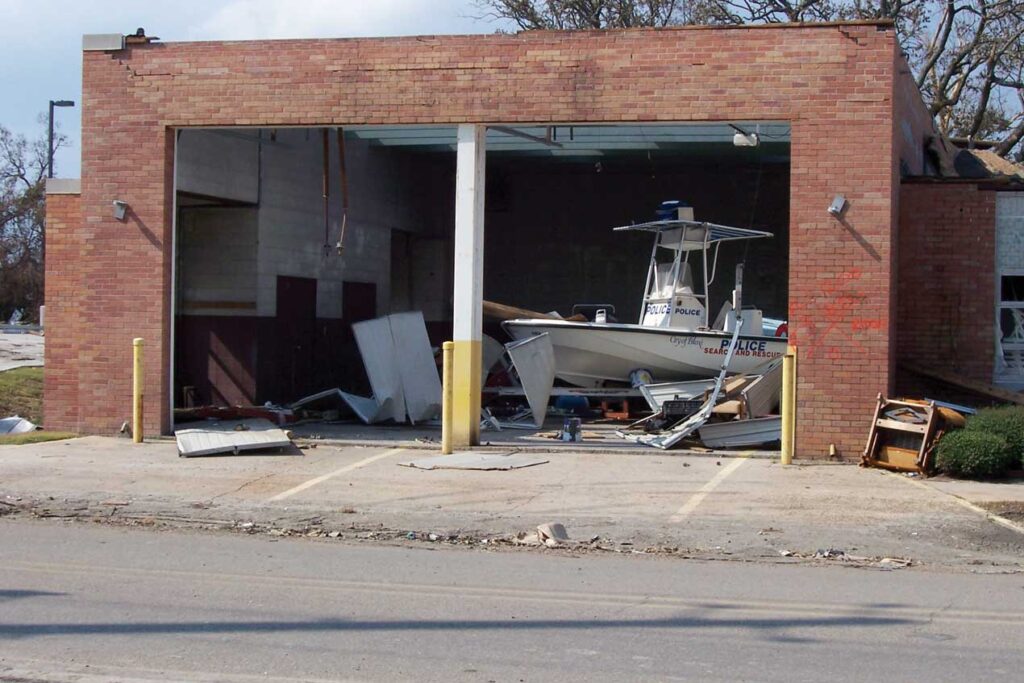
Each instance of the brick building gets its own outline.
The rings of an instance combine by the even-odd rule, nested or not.
[[[800,349],[798,454],[819,458],[833,442],[846,458],[858,454],[875,394],[895,391],[899,360],[951,368],[985,383],[1002,371],[996,314],[1013,317],[996,277],[1024,278],[1021,261],[996,250],[996,216],[1005,215],[1007,244],[1021,244],[1019,185],[988,180],[941,182],[935,133],[888,22],[368,39],[166,43],[116,36],[85,36],[83,58],[82,179],[50,186],[47,222],[45,421],[47,428],[104,433],[116,429],[129,413],[131,338],[146,338],[146,421],[149,431],[170,431],[173,408],[186,399],[218,403],[288,401],[309,390],[363,381],[350,354],[350,322],[396,310],[423,309],[434,342],[453,336],[459,337],[460,258],[452,226],[459,221],[455,190],[465,159],[454,152],[467,132],[487,189],[476,223],[486,298],[542,310],[564,309],[576,301],[610,301],[632,318],[649,247],[610,234],[610,226],[645,218],[662,199],[687,199],[700,219],[768,229],[776,238],[727,256],[748,261],[748,291],[767,314],[788,319],[790,341]],[[735,133],[760,135],[757,147],[735,146]],[[826,211],[838,194],[849,206],[839,218]],[[345,252],[332,248],[345,225]],[[115,200],[127,209],[120,221],[111,209]]]

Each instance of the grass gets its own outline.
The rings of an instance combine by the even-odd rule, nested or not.
[[[7,417],[17,415],[39,424],[42,420],[43,371],[42,367],[27,367],[0,372],[0,417]],[[75,434],[63,432],[36,431],[27,433],[0,436],[0,445],[19,445],[73,438]]]
[[[61,440],[78,437],[75,433],[61,432],[50,432],[42,430],[32,432],[10,435],[0,435],[0,446],[13,446],[47,442],[52,441]]]
[[[0,418],[17,415],[37,424],[42,423],[43,371],[42,367],[26,367],[0,372]]]

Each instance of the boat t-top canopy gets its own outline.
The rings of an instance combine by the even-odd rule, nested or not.
[[[706,249],[710,245],[727,241],[773,237],[772,233],[764,231],[740,228],[704,222],[678,219],[674,220],[662,220],[615,227],[612,231],[638,231],[658,233],[661,238],[659,242],[661,246],[685,251]],[[663,233],[679,232],[670,236]]]
[[[722,242],[773,237],[770,232],[728,226],[698,221],[679,219],[668,219],[616,227],[613,231],[641,231],[655,234],[639,324],[643,325],[648,312],[669,321],[679,313],[692,315],[693,306],[684,305],[679,296],[686,296],[698,300],[703,307],[704,327],[711,327],[711,313],[708,298],[709,286],[715,278],[720,247]],[[697,294],[687,280],[691,252],[699,251],[702,262],[703,290]],[[671,263],[658,264],[657,256],[659,247],[670,250],[673,254]]]

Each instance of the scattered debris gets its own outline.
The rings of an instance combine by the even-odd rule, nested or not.
[[[396,314],[356,323],[352,327],[373,392],[371,399],[346,395],[345,399],[366,424],[390,419],[397,423],[404,423],[407,415],[410,422],[414,424],[436,418],[440,412],[441,398],[441,384],[422,313],[417,311]],[[375,410],[367,401],[377,405]]]
[[[571,541],[564,526],[560,523],[546,523],[537,527],[537,535],[541,542],[550,547],[558,547]]]
[[[556,314],[543,313],[490,301],[484,300],[482,303],[482,311],[484,316],[501,321],[519,319],[519,318],[538,319],[564,320],[581,322],[586,321],[586,317],[582,314],[578,314],[574,315],[569,318],[563,318]]]
[[[528,533],[520,532],[513,536],[512,541],[513,545],[531,545],[533,546],[544,545],[537,532]]]
[[[260,418],[238,421],[207,421],[196,423],[187,423],[175,432],[180,457],[190,457],[223,453],[237,454],[242,451],[258,450],[285,447],[291,444],[291,440],[285,432],[267,420]]]
[[[560,523],[546,523],[537,527],[535,531],[530,533],[520,532],[514,535],[510,541],[515,545],[544,546],[551,548],[558,548],[573,544],[564,526]],[[589,542],[592,547],[599,538],[595,536]]]
[[[13,416],[6,418],[0,419],[0,435],[11,435],[31,432],[36,430],[37,426],[28,420],[19,416]]]
[[[323,406],[331,399],[335,399],[348,408],[367,425],[384,420],[391,411],[391,399],[386,399],[383,403],[379,403],[373,399],[354,395],[335,388],[316,393],[298,400],[290,405],[291,410],[305,413],[319,405]],[[321,418],[326,420],[324,416],[327,411],[321,411]]]
[[[665,402],[687,402],[692,408],[686,415],[696,411],[700,407],[707,392],[713,389],[716,380],[709,379],[678,382],[651,384],[640,384],[638,388],[652,410],[657,413],[665,409]],[[670,406],[674,410],[679,410],[679,406]]]
[[[699,435],[703,444],[711,448],[735,448],[775,442],[781,440],[781,425],[782,419],[779,415],[749,419],[740,419],[705,423],[699,430]]]
[[[466,451],[450,455],[429,457],[397,463],[401,466],[427,470],[445,469],[468,470],[507,470],[518,469],[548,463],[548,459],[518,453],[506,452]]]
[[[397,423],[404,423],[406,412],[405,399],[398,367],[396,351],[388,317],[362,321],[351,326],[373,393],[373,399],[381,409],[375,415],[378,421],[391,420]]]
[[[534,427],[540,429],[543,425],[554,381],[555,371],[554,353],[549,334],[544,333],[507,344],[505,348],[511,360],[532,412]]]
[[[295,421],[295,415],[292,410],[270,404],[262,406],[205,406],[175,410],[175,422],[181,422],[207,420],[243,420],[251,418],[262,418],[281,426],[289,424]],[[130,425],[125,422],[129,429]]]
[[[395,358],[407,413],[411,424],[435,418],[440,414],[442,389],[437,367],[429,340],[423,315],[420,311],[392,314],[387,317],[394,344]]]
[[[616,433],[628,440],[665,449],[672,448],[695,433],[705,445],[712,448],[744,447],[780,441],[781,436],[781,417],[770,414],[779,404],[781,397],[781,359],[775,358],[762,365],[758,374],[726,376],[739,342],[739,333],[744,323],[743,316],[735,316],[732,337],[727,346],[717,379],[657,384],[642,384],[638,387],[654,413]],[[742,283],[742,271],[737,269],[737,284]]]
[[[561,441],[572,442],[581,442],[583,438],[580,418],[566,418],[564,422],[562,430],[559,432],[558,437]]]
[[[895,558],[885,557],[878,561],[878,565],[885,568],[891,568],[896,569],[911,566],[912,562],[911,560],[903,558]]]

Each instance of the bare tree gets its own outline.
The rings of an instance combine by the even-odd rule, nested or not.
[[[689,14],[690,4],[684,0],[477,0],[477,4],[490,19],[512,21],[523,30],[550,29],[591,29],[645,27],[660,27],[674,24],[691,23]]]
[[[45,182],[48,155],[46,138],[42,135],[31,141],[0,126],[0,319],[5,320],[17,309],[23,309],[28,317],[34,317],[43,297],[43,267],[45,200]],[[67,138],[58,134],[54,140],[55,148],[64,144]]]
[[[916,80],[940,128],[948,134],[974,139],[996,138],[1000,140],[994,151],[1003,156],[1008,156],[1024,136],[1024,0],[945,0],[935,19],[935,26],[914,63]]]
[[[793,23],[861,19],[887,19],[894,20],[901,43],[923,96],[941,132],[952,137],[995,141],[994,151],[1003,156],[1024,158],[1024,25],[1024,0],[478,0],[478,5],[488,11],[491,18],[510,20],[523,29],[586,29],[683,24]]]
[[[809,22],[842,19],[890,19],[895,22],[903,50],[913,70],[917,84],[940,130],[946,135],[974,140],[996,140],[994,151],[1003,156],[1011,156],[1024,137],[1024,95],[1022,89],[1024,55],[1024,0],[698,0],[702,6],[699,17],[709,23],[732,23]]]

